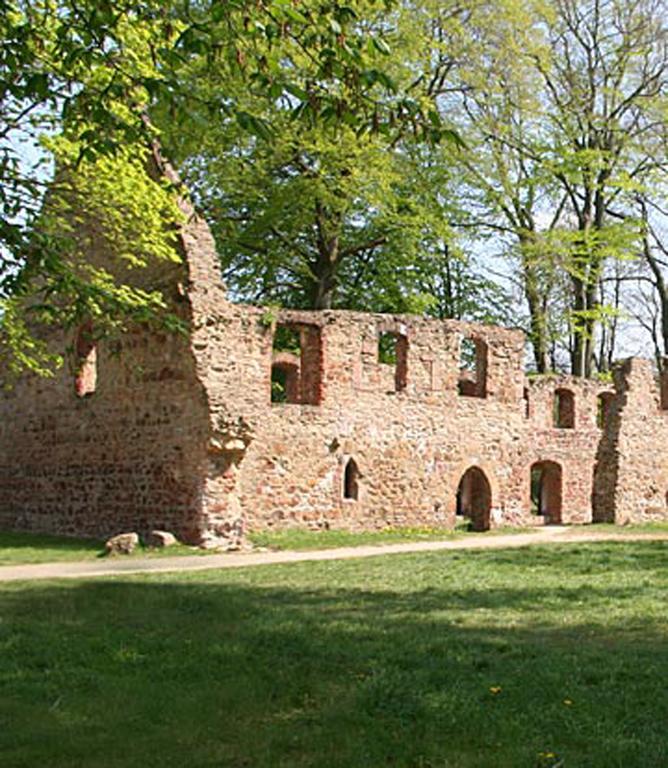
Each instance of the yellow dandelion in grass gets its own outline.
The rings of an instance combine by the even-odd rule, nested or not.
[[[491,686],[489,689],[492,694],[495,695],[499,694],[502,690],[501,686]]]
[[[563,704],[567,706],[571,706],[573,705],[573,701],[567,698],[563,700]]]
[[[540,751],[537,756],[536,768],[564,768],[564,759],[560,757],[557,753],[551,751],[547,752]]]

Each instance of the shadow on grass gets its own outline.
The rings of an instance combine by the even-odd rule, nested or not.
[[[193,766],[406,766],[411,768],[548,766],[558,760],[538,753],[556,753],[566,766],[647,767],[668,765],[667,695],[668,659],[664,600],[668,569],[664,545],[621,545],[591,548],[397,557],[368,563],[304,564],[243,572],[13,587],[0,594],[0,752],[3,766]]]
[[[85,550],[96,551],[104,547],[104,542],[96,539],[80,538],[74,538],[45,534],[21,532],[0,531],[0,547],[15,548],[31,548],[44,547],[50,549],[75,550]]]

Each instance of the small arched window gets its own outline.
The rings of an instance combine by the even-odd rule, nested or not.
[[[359,481],[360,475],[358,467],[354,459],[350,457],[345,466],[343,482],[343,499],[357,501],[359,498]]]
[[[554,397],[554,426],[558,428],[567,428],[571,429],[575,427],[575,401],[573,392],[567,389],[556,389]]]

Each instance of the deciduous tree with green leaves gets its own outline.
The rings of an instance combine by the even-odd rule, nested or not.
[[[447,167],[434,161],[440,142],[456,144],[458,139],[436,112],[436,102],[451,63],[447,52],[433,40],[434,18],[420,15],[415,3],[395,3],[389,16],[385,5],[361,0],[352,8],[368,35],[366,55],[372,65],[361,78],[367,87],[382,83],[388,96],[375,104],[371,122],[364,125],[329,107],[317,121],[294,121],[303,110],[294,100],[310,90],[312,62],[304,52],[291,58],[292,93],[277,86],[269,102],[255,91],[255,78],[242,69],[236,72],[235,102],[244,105],[243,114],[275,129],[269,135],[249,135],[242,120],[230,118],[211,124],[207,108],[224,82],[231,83],[227,61],[210,65],[196,59],[181,74],[197,95],[186,123],[169,122],[166,106],[160,119],[169,154],[177,158],[195,196],[214,229],[230,289],[239,298],[321,309],[334,306],[392,311],[422,311],[435,301],[425,291],[428,282],[423,279],[434,251],[440,260],[453,257],[447,246],[454,236],[450,223]],[[392,57],[379,41],[381,33],[392,43]]]
[[[317,122],[342,123],[357,131],[379,130],[380,125],[396,118],[398,108],[384,97],[394,89],[376,62],[388,49],[380,34],[369,34],[356,10],[356,2],[345,4],[307,0],[297,3],[286,0],[213,0],[209,2],[106,2],[98,0],[1,0],[0,19],[3,47],[0,56],[0,171],[2,218],[0,233],[0,300],[15,302],[4,314],[2,350],[5,356],[14,354],[28,332],[25,326],[13,333],[11,326],[18,322],[17,296],[33,295],[28,304],[46,307],[55,301],[62,321],[67,319],[63,311],[69,300],[79,309],[68,318],[73,321],[80,312],[137,316],[140,302],[124,286],[117,286],[113,301],[99,302],[100,293],[109,295],[109,284],[96,285],[71,268],[72,253],[62,246],[67,238],[54,239],[53,214],[45,216],[41,208],[50,173],[29,167],[37,145],[41,156],[53,161],[41,139],[62,132],[77,146],[76,157],[67,156],[68,169],[59,164],[58,181],[61,187],[81,174],[82,163],[97,163],[112,155],[118,165],[139,159],[159,131],[160,105],[172,119],[204,114],[211,127],[232,118],[241,128],[266,140],[277,134],[275,126],[239,102],[232,83],[241,75],[257,100],[289,99],[292,119],[311,126]],[[215,69],[221,78],[215,94],[208,92],[206,101],[182,74],[196,62]],[[78,198],[83,210],[100,211],[101,189],[93,188],[88,196]],[[415,125],[427,125],[418,105],[410,115]],[[138,223],[131,218],[113,225],[125,227]],[[147,299],[144,308],[149,315],[156,304]],[[126,173],[117,165],[118,183]],[[21,145],[32,147],[27,160]],[[162,243],[153,255],[164,253]],[[169,220],[163,230],[169,238]]]
[[[461,158],[465,171],[462,193],[468,195],[474,215],[468,224],[492,229],[507,239],[510,253],[516,255],[529,314],[529,331],[537,370],[549,370],[552,330],[561,324],[551,311],[559,303],[554,296],[568,277],[567,319],[571,337],[567,341],[571,371],[578,376],[592,376],[596,366],[596,333],[610,312],[601,302],[600,281],[609,260],[630,257],[637,249],[640,230],[630,213],[634,196],[665,163],[665,111],[668,83],[667,31],[663,3],[653,0],[630,3],[626,0],[548,0],[532,3],[501,0],[472,7],[467,26],[456,31],[449,40],[458,64],[449,74],[453,84],[452,96],[441,102],[442,109],[459,116],[458,126],[471,151]]]

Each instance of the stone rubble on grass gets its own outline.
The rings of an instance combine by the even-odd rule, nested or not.
[[[105,544],[105,549],[108,555],[121,554],[128,555],[132,553],[139,544],[139,535],[135,532],[129,532],[116,535],[107,540]]]
[[[200,548],[208,551],[231,552],[246,552],[257,551],[246,539],[230,538],[220,536],[208,535],[203,537],[200,543]]]
[[[147,547],[162,548],[169,547],[177,544],[178,542],[177,538],[170,532],[159,530],[151,530],[145,538],[144,542]]]
[[[201,548],[207,550],[217,550],[223,552],[250,551],[252,547],[245,538],[242,520],[238,518],[232,521],[222,521],[212,526],[202,537],[200,543]]]

